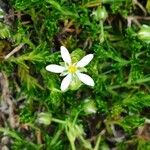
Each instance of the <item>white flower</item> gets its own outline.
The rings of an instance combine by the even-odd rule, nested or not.
[[[80,61],[76,63],[72,63],[71,57],[67,49],[63,46],[61,46],[61,56],[63,60],[65,63],[65,65],[64,66],[54,65],[56,64],[51,64],[47,66],[46,65],[46,70],[50,71],[51,72],[57,73],[61,73],[62,76],[66,76],[62,81],[61,85],[61,89],[62,91],[66,91],[73,80],[74,77],[77,76],[79,80],[85,84],[90,86],[94,86],[94,82],[92,78],[88,75],[81,73],[82,68],[84,68],[93,58],[93,54],[89,54],[83,57]]]

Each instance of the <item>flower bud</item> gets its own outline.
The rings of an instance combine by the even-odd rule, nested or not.
[[[144,25],[143,25],[137,35],[139,39],[147,43],[150,43],[150,26]]]
[[[97,21],[103,20],[104,21],[107,17],[108,15],[106,10],[105,7],[98,7],[96,11],[94,11],[92,15],[94,15],[94,19]]]
[[[96,113],[97,110],[96,105],[94,101],[95,100],[88,99],[86,100],[85,100],[83,108],[85,113],[87,114],[91,114]]]
[[[73,123],[69,121],[68,123],[67,121],[67,127],[66,125],[67,129],[66,132],[67,130],[67,134],[70,140],[73,141],[78,137],[79,137],[85,134],[83,128],[83,126],[81,125],[73,124]]]
[[[3,18],[4,18],[4,12],[0,7],[0,19]]]
[[[52,119],[52,115],[50,113],[46,113],[42,112],[38,114],[38,117],[37,121],[39,124],[50,125]]]

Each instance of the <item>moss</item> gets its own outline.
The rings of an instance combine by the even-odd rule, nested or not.
[[[89,149],[93,150],[114,148],[119,149],[127,149],[131,147],[134,149],[148,149],[150,143],[146,140],[150,138],[145,132],[140,133],[138,129],[146,124],[145,120],[149,121],[150,97],[150,51],[149,36],[147,39],[147,31],[143,29],[145,23],[149,28],[148,12],[145,9],[146,1],[136,2],[133,3],[129,0],[119,1],[105,0],[101,1],[97,0],[67,0],[12,0],[8,2],[3,2],[3,16],[0,20],[0,66],[1,72],[0,76],[1,94],[1,102],[0,107],[1,113],[0,117],[2,124],[0,128],[1,138],[5,132],[12,142],[5,144],[12,149],[17,150],[22,148],[29,149],[56,149],[60,150],[71,149]],[[73,61],[80,60],[85,54],[94,53],[94,58],[87,68],[87,73],[95,80],[95,85],[93,88],[83,85],[72,91],[70,90],[64,93],[60,92],[61,76],[47,72],[44,68],[49,64],[61,64],[62,60],[60,56],[60,47],[62,44],[72,52]],[[40,113],[47,113],[51,114],[51,124],[47,125],[40,124],[36,121]],[[89,114],[84,112],[82,106],[87,99],[92,99],[96,113]],[[101,13],[105,10],[105,18],[101,18],[101,14],[95,14],[100,17],[94,17],[94,13]],[[138,35],[141,30],[145,33],[142,38]],[[10,10],[6,11],[5,7]]]

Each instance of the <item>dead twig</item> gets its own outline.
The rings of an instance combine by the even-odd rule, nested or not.
[[[1,109],[2,113],[10,115],[9,116],[9,122],[11,127],[14,128],[16,127],[16,119],[14,111],[15,107],[13,106],[15,106],[12,100],[12,99],[9,89],[9,85],[7,77],[4,73],[0,73],[0,83],[2,91],[1,102],[0,111]]]
[[[4,57],[5,61],[7,59],[20,50],[24,45],[25,44],[21,44],[14,49],[8,54]]]
[[[141,3],[136,0],[133,0],[133,4],[138,6],[143,12],[146,17],[147,14],[146,10]]]
[[[136,25],[140,27],[141,25],[138,20],[150,20],[150,17],[142,16],[129,16],[125,19],[127,19],[127,26],[130,27],[131,27],[132,22],[136,24]]]
[[[40,130],[37,130],[36,132],[37,142],[38,144],[42,144],[42,135]]]

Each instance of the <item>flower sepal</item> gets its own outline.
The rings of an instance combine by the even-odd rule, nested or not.
[[[85,56],[85,52],[79,48],[78,48],[71,53],[72,63],[76,63],[77,62],[82,58]]]
[[[77,76],[74,76],[69,88],[70,88],[70,90],[74,91],[78,89],[79,89],[82,84],[80,80],[79,80]]]

